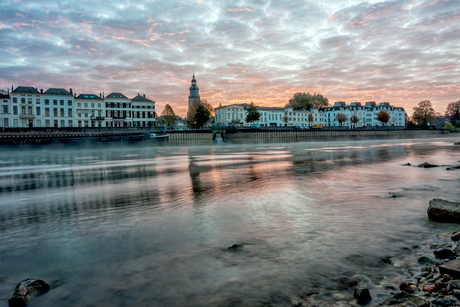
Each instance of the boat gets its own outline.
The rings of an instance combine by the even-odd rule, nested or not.
[[[162,140],[168,140],[169,138],[169,134],[163,133],[165,132],[161,133],[157,133],[152,132],[148,133],[149,138],[153,139]]]

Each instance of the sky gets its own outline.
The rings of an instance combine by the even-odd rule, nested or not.
[[[22,85],[46,89],[51,87],[72,88],[75,93],[101,93],[120,92],[131,98],[140,93],[155,101],[157,112],[161,113],[166,104],[170,104],[177,115],[186,116],[190,83],[194,70],[201,97],[214,106],[252,102],[261,106],[284,106],[297,91],[323,94],[332,103],[336,101],[354,102],[361,101],[389,102],[393,105],[405,108],[408,113],[422,100],[430,100],[435,110],[444,113],[448,102],[460,100],[460,0],[361,1],[357,0],[271,0],[197,1],[179,0],[104,0],[57,1],[53,0],[0,0],[0,90]]]

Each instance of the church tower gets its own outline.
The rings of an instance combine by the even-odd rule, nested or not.
[[[195,76],[193,73],[193,77],[191,81],[190,93],[188,103],[189,101],[187,116],[187,118],[190,118],[190,114],[191,110],[194,106],[195,102],[200,100],[199,92],[199,88],[197,87],[196,82]]]

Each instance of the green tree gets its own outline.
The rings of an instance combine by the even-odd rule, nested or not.
[[[247,110],[246,122],[248,123],[252,123],[256,121],[259,121],[261,115],[258,111],[256,107],[252,101],[251,101]]]
[[[386,112],[382,110],[383,111],[381,111],[376,115],[377,119],[377,120],[381,122],[383,126],[387,123],[388,123],[390,119],[390,115]]]
[[[314,118],[312,113],[309,113],[308,118],[308,120],[311,127],[312,125],[312,121],[313,123]]]
[[[303,92],[298,92],[294,94],[293,98],[290,99],[288,104],[295,110],[299,110],[304,109],[309,110],[314,106],[318,108],[323,108],[328,106],[328,99],[320,94],[312,94]]]
[[[194,124],[195,128],[201,128],[209,122],[211,117],[211,113],[207,107],[202,103],[199,103],[196,109],[194,116]]]
[[[356,125],[359,121],[359,117],[355,115],[352,115],[350,118],[350,122],[352,123],[353,127],[356,127]]]
[[[214,111],[214,110],[213,106],[206,101],[208,100],[202,99],[200,100],[198,100],[194,101],[193,105],[190,107],[189,116],[187,119],[187,126],[190,128],[196,128],[195,119],[195,114],[197,110],[198,105],[201,104],[210,112],[210,119],[212,115]]]
[[[160,122],[161,122],[166,126],[171,127],[175,125],[176,125],[177,119],[177,117],[174,112],[172,108],[168,103],[165,107],[161,114],[160,118]]]
[[[449,121],[453,122],[454,124],[456,121],[460,121],[460,100],[456,101],[449,103],[446,109],[446,113],[445,114]]]
[[[335,116],[335,121],[336,119],[339,123],[339,126],[342,126],[342,123],[347,121],[348,119],[348,118],[345,114],[341,113],[337,113],[336,118]]]
[[[426,128],[428,124],[434,122],[436,119],[436,113],[432,106],[431,102],[427,100],[419,102],[418,107],[414,107],[413,109],[414,111],[412,116],[412,120],[423,127],[424,128]]]

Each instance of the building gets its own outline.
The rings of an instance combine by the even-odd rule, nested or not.
[[[106,96],[104,99],[106,111],[105,119],[107,127],[133,127],[131,104],[131,100],[121,93],[113,92]]]
[[[74,98],[72,89],[67,90],[62,88],[50,88],[41,95],[41,101],[37,97],[36,102],[37,102],[36,113],[36,127],[52,127],[56,128],[61,127],[74,127]],[[44,102],[39,105],[40,102]]]
[[[190,118],[192,114],[191,113],[192,110],[195,106],[196,102],[200,100],[199,92],[199,88],[197,87],[196,82],[195,76],[193,73],[193,77],[191,81],[191,87],[189,88],[190,92],[188,100],[188,107],[187,118]]]
[[[244,104],[232,104],[227,106],[220,106],[214,109],[215,115],[215,123],[221,125],[231,125],[229,124],[238,125],[245,125],[245,121],[247,114],[246,109],[248,105]]]
[[[43,91],[39,92],[37,89],[32,87],[19,86],[10,93],[11,105],[11,116],[9,122],[10,126],[12,123],[12,127],[28,127],[41,126],[42,122],[41,120],[42,102],[42,97]]]
[[[0,127],[4,128],[5,127],[9,127],[12,122],[12,113],[11,102],[10,98],[9,91],[0,90]]]
[[[142,96],[138,94],[138,95],[134,97],[131,101],[133,120],[134,127],[151,127],[155,126],[156,119],[155,118],[155,102],[147,98],[143,94]]]
[[[76,107],[75,108],[75,118],[77,123],[77,127],[106,127],[105,118],[105,107],[106,105],[103,99],[101,94],[98,95],[94,94],[80,94],[75,100]]]

